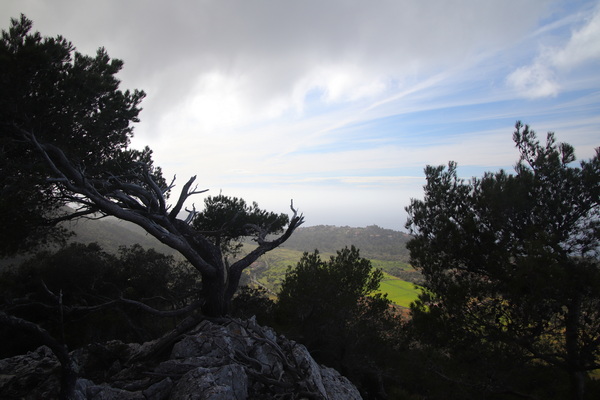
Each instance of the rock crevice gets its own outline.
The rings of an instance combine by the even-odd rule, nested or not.
[[[351,382],[333,369],[318,365],[304,346],[277,334],[270,328],[259,326],[253,318],[245,321],[230,319],[216,323],[205,320],[176,340],[168,356],[156,359],[140,358],[153,343],[127,344],[117,341],[90,345],[69,353],[80,371],[72,398],[102,400],[125,399],[164,400],[170,399],[221,400],[267,399],[312,399],[345,400],[361,399],[359,392]],[[4,399],[24,399],[57,398],[60,388],[60,364],[52,352],[43,346],[35,351],[0,361],[0,393]]]

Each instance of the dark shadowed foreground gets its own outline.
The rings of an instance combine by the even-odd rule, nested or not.
[[[223,319],[217,322],[202,321],[193,330],[178,336],[163,348],[164,338],[142,344],[128,344],[118,341],[112,341],[101,344],[90,344],[69,354],[80,373],[67,398],[116,400],[129,399],[252,399],[299,398],[341,400],[361,399],[359,392],[348,380],[333,369],[321,366],[313,359],[304,346],[277,335],[272,329],[259,326],[253,318],[248,320]],[[0,360],[0,393],[3,399],[42,399],[58,398],[60,390],[60,362],[48,347],[44,346],[21,356]]]

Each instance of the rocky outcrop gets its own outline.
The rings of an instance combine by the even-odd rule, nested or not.
[[[317,364],[304,346],[277,335],[272,329],[259,326],[254,319],[243,321],[231,319],[217,323],[204,320],[192,330],[178,337],[166,355],[148,351],[156,343],[126,344],[117,341],[90,345],[72,352],[71,357],[79,369],[77,382],[72,398],[100,400],[125,399],[164,400],[169,399],[221,400],[266,399],[317,399],[344,400],[361,399],[359,392],[347,379],[334,370]],[[46,346],[24,355],[0,360],[0,397],[4,399],[24,399],[57,398],[60,388],[60,366],[56,358]]]

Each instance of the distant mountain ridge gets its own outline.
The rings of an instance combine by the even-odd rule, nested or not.
[[[365,227],[354,227],[344,226],[340,227],[327,225],[319,225],[307,227],[299,227],[285,243],[282,247],[295,250],[312,252],[316,249],[323,253],[334,253],[338,250],[353,245],[359,249],[362,256],[369,259],[390,260],[408,262],[409,254],[405,244],[412,238],[409,234],[373,225]]]
[[[317,249],[322,253],[334,253],[338,250],[353,245],[359,249],[363,257],[384,260],[390,260],[408,262],[408,252],[405,245],[411,236],[405,233],[379,227],[375,225],[364,227],[352,227],[346,226],[340,227],[328,225],[316,225],[318,226],[299,227],[283,245],[283,248],[305,252],[311,252]],[[81,220],[71,223],[70,227],[76,234],[72,241],[84,243],[98,242],[106,251],[116,252],[120,246],[129,246],[137,243],[146,248],[151,248],[166,254],[176,254],[176,251],[163,244],[139,227],[131,223],[108,217],[100,220]]]
[[[318,226],[299,227],[280,248],[305,252],[312,252],[316,249],[325,254],[334,254],[336,251],[353,245],[359,249],[363,257],[371,259],[400,261],[407,263],[409,258],[405,243],[412,237],[405,233],[379,227],[375,225],[364,227],[317,225]],[[130,246],[134,244],[138,244],[147,249],[151,248],[162,253],[170,255],[178,255],[178,252],[165,245],[139,227],[134,224],[111,217],[99,219],[82,219],[65,224],[76,234],[70,240],[74,242],[87,243],[97,242],[105,251],[116,253],[121,246]],[[0,266],[7,265],[24,257],[17,257],[9,259],[0,260]]]

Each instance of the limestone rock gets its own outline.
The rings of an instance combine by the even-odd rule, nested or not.
[[[248,398],[247,376],[243,367],[237,364],[232,364],[221,367],[213,368],[205,368],[199,367],[188,372],[181,378],[174,389],[171,393],[170,399],[203,400],[223,400],[244,399]]]
[[[79,375],[75,387],[74,399],[113,400],[119,399],[162,400],[177,399],[214,400],[272,399],[285,397],[290,399],[357,400],[362,398],[355,386],[333,369],[318,365],[304,346],[277,335],[272,329],[259,326],[253,318],[245,321],[229,319],[216,323],[205,320],[189,332],[176,340],[169,354],[157,358],[140,360],[133,356],[151,348],[151,344],[126,344],[116,341],[89,345],[72,352],[71,356],[79,368]],[[60,365],[48,347],[41,347],[34,352],[0,361],[0,399],[14,399],[57,398],[60,388]]]
[[[322,379],[326,392],[326,398],[329,400],[361,400],[362,398],[358,391],[350,381],[333,368],[321,367],[320,371]]]
[[[60,364],[55,356],[49,348],[44,345],[33,351],[29,352],[25,355],[0,360],[0,398],[5,399],[15,398],[28,400],[31,399],[49,399],[58,397],[60,386]]]

